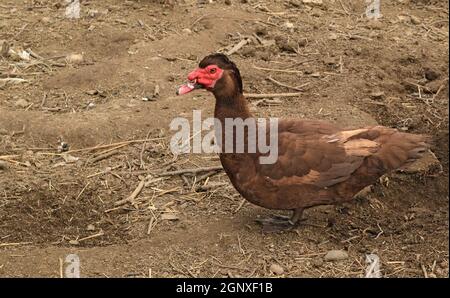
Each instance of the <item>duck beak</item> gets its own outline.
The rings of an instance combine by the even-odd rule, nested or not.
[[[177,95],[183,95],[188,93],[196,89],[200,89],[204,88],[203,85],[200,84],[195,81],[192,81],[180,86],[176,92]]]

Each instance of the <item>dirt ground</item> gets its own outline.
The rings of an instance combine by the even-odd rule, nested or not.
[[[448,277],[449,264],[448,163],[448,1],[418,0],[381,1],[381,18],[377,21],[365,17],[365,1],[248,0],[184,1],[119,0],[81,1],[81,19],[66,19],[64,1],[34,0],[19,1],[0,0],[0,40],[11,49],[0,55],[0,277],[60,277],[61,263],[67,254],[76,253],[81,260],[81,276],[96,277],[250,277],[360,277],[365,275],[367,253],[379,255],[383,277]],[[294,231],[264,234],[253,219],[275,212],[244,202],[221,171],[167,176],[146,186],[133,202],[116,206],[115,202],[129,197],[144,177],[169,171],[220,165],[216,155],[186,154],[175,159],[168,148],[171,135],[169,124],[174,117],[192,117],[192,109],[201,110],[205,118],[213,114],[214,98],[203,90],[176,98],[175,91],[203,56],[216,51],[225,52],[245,38],[250,42],[231,56],[241,70],[246,93],[298,92],[293,87],[302,91],[299,96],[264,100],[249,100],[256,115],[330,120],[342,126],[354,127],[378,123],[407,131],[432,135],[435,143],[433,150],[443,167],[435,165],[414,173],[392,173],[349,204],[313,208],[306,212],[307,221]],[[323,261],[323,255],[331,250],[344,250],[349,257],[333,262]],[[69,152],[62,153],[57,150],[62,141],[68,145]]]

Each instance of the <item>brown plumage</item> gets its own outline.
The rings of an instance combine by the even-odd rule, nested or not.
[[[328,122],[315,120],[286,119],[279,120],[278,133],[278,160],[273,164],[260,164],[259,159],[262,153],[220,153],[220,159],[224,169],[233,185],[244,198],[255,204],[266,208],[294,210],[294,215],[289,221],[279,218],[260,221],[266,226],[288,227],[298,222],[304,209],[319,205],[333,204],[350,200],[365,187],[374,183],[381,176],[389,171],[403,167],[420,157],[428,148],[426,136],[400,132],[395,129],[381,126],[372,126],[359,129],[343,130]],[[214,116],[223,124],[226,118],[247,118],[252,117],[242,92],[242,81],[237,67],[223,54],[214,54],[204,58],[200,63],[199,68],[188,76],[190,80],[194,80],[203,87],[214,93],[216,100]],[[208,66],[219,68],[210,74]],[[218,76],[218,70],[222,70]]]

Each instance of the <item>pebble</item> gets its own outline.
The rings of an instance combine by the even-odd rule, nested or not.
[[[375,91],[371,93],[370,92],[370,97],[373,99],[380,99],[384,98],[385,94],[383,91]]]
[[[420,19],[418,17],[411,15],[410,18],[412,24],[417,25],[421,23]]]
[[[13,104],[17,107],[19,107],[24,108],[29,106],[29,102],[26,100],[22,98],[18,100]]]
[[[95,231],[95,226],[93,224],[89,224],[87,227],[87,231]]]
[[[255,33],[259,36],[264,36],[268,34],[268,31],[266,27],[262,26],[258,26],[255,30]]]
[[[284,273],[284,268],[279,265],[274,263],[270,267],[270,271],[275,274],[278,275],[280,275]]]
[[[426,79],[430,81],[437,80],[435,79],[439,78],[439,73],[438,73],[435,71],[431,69],[426,69],[424,74]]]
[[[66,56],[66,58],[67,62],[73,64],[78,64],[83,62],[84,60],[84,58],[82,54],[70,54]]]
[[[173,213],[164,213],[161,215],[161,219],[163,220],[167,220],[174,221],[179,220],[179,216],[177,214]]]
[[[306,46],[308,42],[306,38],[302,38],[298,40],[298,46],[300,47],[304,47]]]
[[[95,18],[98,14],[99,16],[99,11],[95,9],[89,9],[87,13],[88,16],[92,18]]]
[[[311,11],[311,15],[315,17],[321,17],[323,15],[323,11],[319,9],[315,8],[314,7]]]
[[[328,37],[330,40],[337,40],[338,36],[336,33],[330,33]]]
[[[324,260],[327,261],[336,261],[343,260],[348,258],[348,253],[342,250],[331,250],[324,256]]]
[[[7,135],[8,133],[8,131],[6,129],[2,128],[0,128],[0,135]]]
[[[0,159],[0,171],[3,170],[7,170],[8,168],[8,166],[6,162],[5,161],[1,161]]]
[[[69,244],[74,245],[79,245],[79,241],[77,240],[71,240],[70,239]]]
[[[290,22],[286,22],[284,23],[284,27],[286,27],[288,29],[293,29],[294,28],[294,24]]]
[[[97,95],[99,93],[98,90],[89,90],[85,92],[87,93],[85,94],[92,95]]]
[[[187,35],[192,34],[192,30],[188,29],[190,28],[185,28],[181,31],[184,33],[189,34]]]

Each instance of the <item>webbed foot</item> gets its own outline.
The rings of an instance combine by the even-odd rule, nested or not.
[[[262,225],[262,232],[277,232],[288,231],[293,229],[298,226],[299,223],[304,220],[302,218],[303,208],[298,208],[300,209],[295,209],[292,217],[285,216],[279,215],[271,215],[270,217],[261,219],[257,219],[256,222]]]

